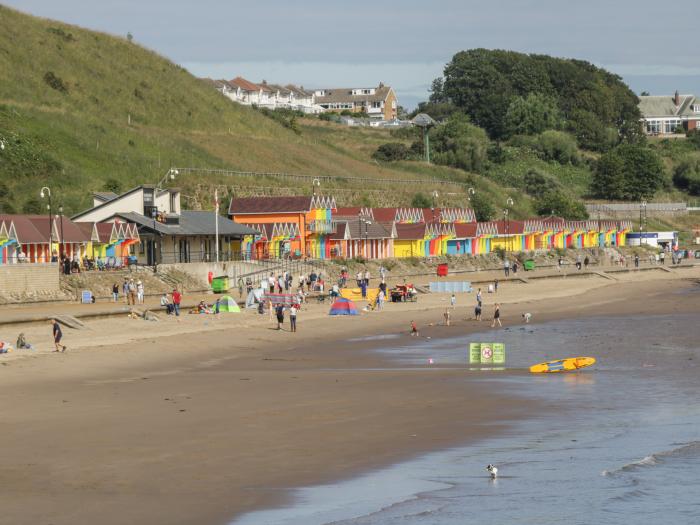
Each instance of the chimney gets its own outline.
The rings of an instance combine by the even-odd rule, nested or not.
[[[680,96],[678,91],[676,89],[674,97],[674,103],[676,107],[680,106]]]
[[[264,78],[262,81],[262,84],[266,86],[267,84],[267,82]]]
[[[384,87],[384,83],[380,81],[378,88],[379,86],[379,88],[383,88]]]

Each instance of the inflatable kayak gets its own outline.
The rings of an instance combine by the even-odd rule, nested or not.
[[[572,371],[587,367],[593,365],[596,361],[596,359],[592,357],[576,357],[572,358],[569,358],[541,363],[530,366],[530,373],[552,373]]]

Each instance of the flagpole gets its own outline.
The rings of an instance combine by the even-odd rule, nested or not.
[[[219,210],[218,189],[215,189],[215,194],[214,199],[215,197],[215,246],[216,262],[219,263],[219,229],[218,222]]]

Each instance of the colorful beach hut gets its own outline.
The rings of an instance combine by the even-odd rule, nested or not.
[[[335,316],[340,315],[358,315],[357,309],[354,303],[348,299],[342,298],[338,298],[332,305],[330,310],[329,315]]]

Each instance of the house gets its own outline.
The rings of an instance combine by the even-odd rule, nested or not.
[[[325,259],[331,257],[330,235],[334,232],[333,213],[336,208],[335,198],[329,197],[315,196],[267,197],[233,198],[230,203],[229,210],[229,217],[237,223],[255,227],[261,234],[243,238],[242,251],[249,258],[290,257],[307,257]],[[262,225],[267,225],[264,233],[259,229]]]
[[[355,113],[367,113],[372,120],[392,121],[398,117],[398,103],[394,89],[381,83],[376,87],[361,88],[316,89],[314,93],[316,98],[316,103],[328,112],[341,112],[345,110]]]
[[[681,128],[686,131],[690,131],[700,128],[700,98],[694,95],[680,95],[677,90],[673,96],[640,96],[639,108],[642,115],[641,121],[646,135],[667,135],[675,133],[677,129]]]
[[[217,80],[206,78],[200,79],[233,101],[245,105],[253,105],[273,110],[282,108],[295,110],[310,114],[318,114],[324,110],[315,103],[314,93],[303,88],[289,84],[285,86],[269,83],[264,80],[258,84],[239,76],[231,80]]]
[[[80,223],[127,223],[136,228],[141,243],[127,243],[130,255],[136,257],[139,263],[151,265],[169,263],[210,262],[216,260],[217,226],[219,260],[231,260],[237,258],[242,237],[258,233],[213,212],[181,210],[180,191],[176,188],[164,189],[151,185],[140,185],[120,195],[103,193],[93,194],[93,207],[72,217],[73,221]],[[122,234],[118,231],[97,228],[97,242],[91,232],[90,240],[102,246],[109,235],[110,244]]]

